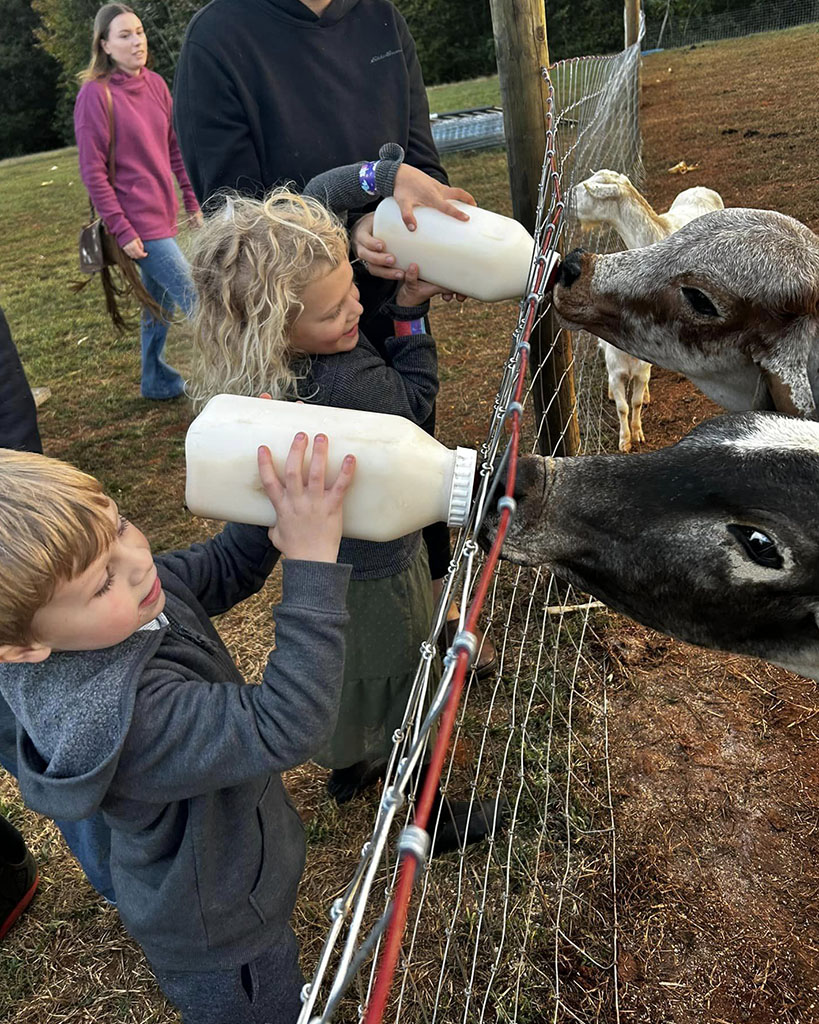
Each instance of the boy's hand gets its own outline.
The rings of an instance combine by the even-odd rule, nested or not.
[[[404,280],[396,294],[395,305],[411,307],[421,305],[436,294],[442,294],[448,290],[442,287],[419,279],[419,270],[418,265],[413,263],[406,270]]]
[[[269,531],[270,540],[286,557],[321,562],[336,562],[342,532],[342,501],[354,475],[355,457],[348,454],[344,459],[338,477],[331,487],[325,487],[328,446],[328,438],[322,434],[315,435],[306,484],[304,480],[304,464],[308,441],[307,434],[297,433],[285,463],[283,483],[275,470],[269,449],[263,446],[258,449],[258,467],[263,486],[277,513],[277,522]]]

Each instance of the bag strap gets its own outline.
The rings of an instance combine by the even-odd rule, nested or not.
[[[106,95],[107,103],[109,130],[108,169],[108,175],[112,188],[115,182],[115,162],[114,158],[115,136],[114,124],[113,101],[111,92],[107,82],[103,83]]]
[[[113,109],[113,101],[111,92],[107,82],[102,82],[106,96],[109,130],[109,141],[107,165],[109,181],[113,188],[115,181],[115,160],[114,156],[115,146],[114,114]],[[96,219],[96,212],[89,194],[89,199],[90,215],[92,220]]]

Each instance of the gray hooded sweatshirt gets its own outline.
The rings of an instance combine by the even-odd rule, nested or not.
[[[279,773],[303,762],[330,737],[335,724],[342,680],[346,592],[350,566],[293,560],[284,561],[282,600],[276,611],[276,649],[270,656],[260,686],[247,686],[209,619],[259,590],[279,557],[263,528],[230,524],[213,540],[155,559],[166,597],[167,627],[137,632],[115,647],[89,652],[57,652],[40,664],[0,665],[0,690],[16,715],[20,787],[27,805],[49,817],[79,821],[101,808],[112,831],[111,870],[122,920],[157,969],[202,971],[243,964],[280,940],[292,912],[306,854],[302,824],[282,784]]]

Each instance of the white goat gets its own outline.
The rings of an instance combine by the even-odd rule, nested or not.
[[[575,187],[573,194],[574,205],[579,224],[586,230],[605,225],[614,229],[628,249],[640,248],[661,240],[701,215],[725,207],[721,198],[715,191],[702,187],[690,188],[677,195],[668,211],[658,215],[648,202],[637,190],[626,175],[603,168]],[[636,358],[598,338],[599,346],[605,357],[608,379],[608,397],[615,402],[619,421],[619,450],[630,451],[633,443],[645,441],[641,419],[642,407],[650,401],[649,388],[651,364]],[[628,399],[629,384],[631,388],[630,403]]]

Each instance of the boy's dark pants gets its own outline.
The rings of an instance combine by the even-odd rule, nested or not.
[[[300,993],[305,981],[299,966],[297,940],[289,926],[281,941],[247,964],[227,969],[202,972],[163,971],[153,967],[160,987],[168,999],[181,1011],[183,1024],[295,1024],[301,1009]]]

